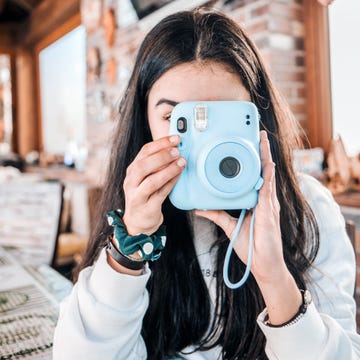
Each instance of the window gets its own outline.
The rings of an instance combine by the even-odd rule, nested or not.
[[[360,143],[359,139],[360,129],[360,114],[356,111],[360,98],[358,87],[360,80],[360,43],[357,39],[357,34],[360,34],[360,24],[359,20],[360,8],[360,0],[348,0],[346,1],[335,1],[329,8],[330,47],[331,61],[331,80],[333,123],[333,136],[339,134],[342,138],[348,155],[354,156],[360,152]]]
[[[79,26],[47,47],[40,51],[39,57],[40,77],[41,113],[42,125],[42,140],[44,151],[48,153],[59,154],[64,154],[69,151],[69,146],[75,148],[84,145],[86,140],[86,115],[85,111],[86,97],[86,36],[84,26]]]
[[[5,155],[11,151],[12,135],[12,105],[11,82],[11,68],[10,55],[0,54],[0,156]]]

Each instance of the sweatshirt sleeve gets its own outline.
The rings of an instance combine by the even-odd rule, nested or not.
[[[265,325],[264,320],[267,313],[266,309],[258,316],[258,323],[266,338],[266,352],[269,359],[318,360],[332,360],[344,359],[351,360],[360,359],[360,336],[356,331],[356,306],[353,295],[355,283],[355,272],[356,267],[354,251],[345,229],[345,223],[339,207],[334,200],[330,192],[316,180],[306,175],[301,175],[300,184],[302,192],[312,209],[318,223],[320,236],[320,244],[318,253],[308,275],[309,280],[307,286],[312,294],[313,301],[302,318],[294,324],[279,328],[273,328]]]
[[[61,303],[59,319],[55,330],[53,350],[53,360],[59,360],[64,359],[68,360],[75,359],[118,359],[137,360],[146,359],[147,355],[145,345],[141,335],[142,321],[148,306],[149,299],[146,286],[151,271],[147,268],[142,276],[132,276],[118,273],[109,266],[105,250],[102,250],[98,260],[93,266],[83,269],[70,295]]]

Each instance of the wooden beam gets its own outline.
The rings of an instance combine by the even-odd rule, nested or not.
[[[5,0],[0,0],[0,14],[3,9],[5,5]]]
[[[81,17],[80,13],[77,13],[77,14],[73,16],[63,23],[53,31],[49,33],[39,41],[38,41],[34,47],[35,55],[38,57],[40,51],[46,47],[53,43],[71,31],[77,27],[81,25]]]
[[[28,12],[31,12],[33,8],[28,2],[29,1],[23,0],[12,0],[12,2],[16,4],[23,9]]]
[[[22,8],[29,12],[30,12],[42,1],[40,0],[11,0]]]
[[[327,7],[321,6],[317,1],[311,0],[304,0],[305,37],[306,81],[307,103],[307,117],[305,126],[311,147],[320,147],[327,151],[332,135],[332,113],[331,90],[330,58],[329,37],[328,12]]]
[[[75,15],[80,13],[80,0],[69,0],[65,1],[61,0],[44,0],[32,11],[31,15],[22,28],[18,35],[18,40],[21,45],[27,47],[33,46],[59,27],[70,18]]]
[[[0,24],[0,52],[2,48],[10,48],[15,49],[17,41],[17,29],[15,25],[11,24]]]
[[[38,150],[38,127],[36,119],[36,103],[35,68],[34,58],[32,52],[24,48],[17,50],[16,67],[17,94],[16,98],[17,108],[16,129],[17,131],[15,135],[17,141],[17,145],[16,147],[20,155],[25,156],[29,151]]]

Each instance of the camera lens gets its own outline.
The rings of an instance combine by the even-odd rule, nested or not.
[[[187,130],[187,122],[186,118],[182,117],[181,117],[177,119],[177,128],[178,132],[183,133],[185,133]]]
[[[233,157],[227,157],[222,160],[221,161],[219,167],[220,172],[224,177],[228,178],[232,178],[238,175],[240,171],[241,167],[239,161]]]

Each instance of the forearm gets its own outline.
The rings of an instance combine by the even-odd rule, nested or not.
[[[258,324],[266,338],[266,350],[269,359],[327,359],[360,359],[360,337],[356,332],[356,326],[355,319],[356,307],[353,297],[355,266],[355,260],[352,246],[347,237],[340,211],[329,192],[325,189],[315,179],[301,174],[300,181],[301,189],[313,210],[319,226],[320,242],[320,247],[314,262],[305,278],[312,280],[306,284],[306,288],[311,292],[313,301],[308,307],[305,313],[297,322],[287,326],[279,327],[271,327],[266,325],[267,309],[258,316]],[[270,312],[272,311],[271,296],[271,291],[267,291],[267,287],[259,284]],[[288,284],[284,299],[288,299],[292,296],[291,288]],[[279,281],[282,289],[285,280]],[[281,294],[282,290],[276,293]]]
[[[302,296],[294,279],[288,270],[286,268],[270,282],[258,282],[259,287],[262,294],[268,311],[269,323],[273,325],[279,325],[285,323],[294,317],[297,313],[302,303]]]

